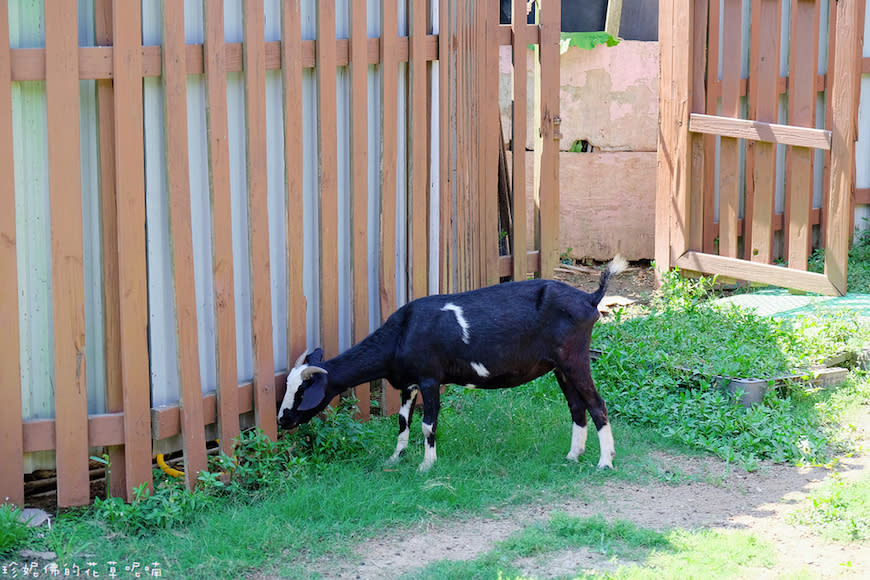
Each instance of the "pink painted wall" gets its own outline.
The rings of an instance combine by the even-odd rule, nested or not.
[[[584,140],[592,145],[592,153],[561,153],[560,158],[560,252],[569,252],[573,257],[606,260],[618,252],[631,260],[654,258],[654,229],[659,58],[658,42],[621,41],[616,47],[599,46],[590,51],[571,47],[561,58],[561,150],[566,151],[575,141]],[[502,47],[500,57],[500,92],[505,140],[510,141],[512,78],[512,70],[509,47]],[[527,74],[530,98],[535,93],[531,65]],[[530,126],[526,149],[533,149],[533,134]],[[531,197],[531,179],[526,189]],[[534,106],[530,101],[529,120]]]

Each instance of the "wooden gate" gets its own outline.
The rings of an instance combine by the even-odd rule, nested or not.
[[[848,250],[853,225],[855,148],[864,10],[864,0],[724,0],[722,11],[718,0],[662,0],[659,31],[661,50],[660,121],[656,219],[656,262],[661,270],[673,267],[832,295],[845,294]],[[825,248],[824,275],[806,271],[813,246]]]

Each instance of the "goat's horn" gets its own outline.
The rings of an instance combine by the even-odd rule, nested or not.
[[[306,349],[296,361],[293,368],[294,368],[298,367],[304,363],[306,357],[309,353],[310,352]]]
[[[325,369],[315,366],[309,366],[301,371],[300,377],[304,381],[310,379],[313,375],[318,373],[329,374]]]

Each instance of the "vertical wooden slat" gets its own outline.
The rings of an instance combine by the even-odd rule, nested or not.
[[[101,209],[104,319],[106,390],[106,410],[111,413],[123,412],[123,397],[121,372],[117,238],[117,209],[115,183],[114,120],[114,89],[112,79],[96,80],[99,138],[100,196]],[[95,41],[97,45],[108,46],[113,45],[112,16],[112,0],[95,0]],[[127,488],[125,471],[121,468],[111,471],[109,494],[114,497],[123,497]],[[110,466],[123,466],[125,462],[125,449],[123,445],[108,447]]]
[[[254,401],[256,424],[273,440],[277,435],[276,399],[274,380],[274,362],[272,332],[268,205],[267,199],[268,191],[267,170],[265,65],[264,12],[263,0],[246,0],[243,6],[244,14],[244,53],[248,210],[251,295],[254,365]]]
[[[451,73],[450,44],[453,37],[450,25],[450,2],[446,0],[432,0],[439,2],[439,27],[438,44],[439,74],[439,115],[440,123],[439,134],[440,222],[440,289],[442,293],[448,292],[451,287],[451,278],[453,247],[452,236],[453,211],[452,200],[452,187],[453,179],[451,159],[452,149],[450,145],[454,134],[455,107],[450,106],[452,96],[451,83]]]
[[[381,316],[383,321],[397,308],[396,281],[396,195],[397,175],[396,162],[398,153],[397,142],[397,128],[398,62],[397,58],[398,32],[397,5],[396,0],[383,0],[381,8],[382,20],[381,52],[382,82],[382,138],[381,163],[381,218],[380,223],[381,237],[380,292]],[[383,409],[386,414],[393,414],[399,410],[399,393],[384,382],[384,395]]]
[[[351,133],[351,172],[353,240],[353,342],[359,342],[367,336],[369,327],[368,254],[368,81],[366,4],[350,2],[351,37],[350,42],[350,67],[352,100],[350,113]],[[356,387],[355,392],[362,420],[368,420],[370,413],[370,384],[366,383]]]
[[[0,504],[7,502],[22,506],[24,502],[23,471],[23,440],[19,324],[15,196],[11,83],[8,5],[6,0],[0,0],[0,175],[5,176],[0,182],[0,271],[3,275],[0,279],[0,326],[5,332],[4,348],[0,349],[0,396],[4,402],[0,409],[0,453],[4,459],[5,466],[0,472]]]
[[[410,104],[408,133],[410,140],[409,158],[410,222],[411,296],[416,299],[427,294],[428,284],[428,237],[428,138],[427,107],[428,93],[427,88],[428,64],[425,53],[425,40],[427,32],[427,12],[428,2],[423,0],[409,2],[410,36],[409,40],[410,58],[409,70],[410,76]]]
[[[825,245],[826,250],[825,273],[832,285],[843,295],[846,291],[849,241],[852,233],[848,227],[851,221],[850,214],[854,197],[854,179],[852,169],[857,133],[855,114],[856,89],[854,84],[860,82],[860,76],[854,73],[860,64],[858,48],[861,36],[862,12],[857,0],[839,0],[837,4],[836,51],[833,70],[828,72],[835,75],[831,100],[832,112],[832,134],[830,186],[832,191],[828,201],[828,218]]]
[[[467,279],[467,221],[466,216],[468,208],[467,197],[469,185],[467,181],[468,172],[466,168],[468,163],[467,146],[467,132],[469,128],[467,77],[467,41],[468,37],[467,24],[468,3],[458,1],[455,5],[455,20],[456,42],[454,64],[456,77],[455,98],[456,149],[455,154],[456,175],[455,194],[455,230],[454,234],[455,252],[455,266],[456,278],[453,291],[469,289],[470,284]]]
[[[125,445],[126,499],[133,500],[132,488],[145,482],[150,489],[152,482],[152,466],[150,416],[150,382],[147,325],[147,278],[145,224],[145,197],[141,33],[141,15],[138,3],[117,3],[113,10],[113,58],[115,139],[115,186],[117,198],[117,218],[121,373],[122,377]]]
[[[178,347],[177,357],[180,389],[179,397],[186,483],[190,489],[197,484],[200,472],[207,470],[206,447],[203,416],[194,274],[193,243],[191,229],[191,217],[187,122],[187,89],[186,52],[183,2],[165,2],[163,8],[163,72],[167,191],[169,198],[170,246],[172,250],[173,285],[175,292],[175,316]]]
[[[68,2],[48,5],[45,14],[46,46],[46,93],[47,127],[51,145],[48,149],[50,201],[53,309],[54,327],[54,376],[58,506],[63,507],[87,504],[89,500],[87,425],[87,395],[85,343],[82,211],[81,185],[77,13],[75,4]]]
[[[829,23],[827,40],[828,44],[827,67],[825,77],[825,99],[826,105],[825,128],[830,130],[833,125],[833,117],[832,104],[834,75],[833,71],[836,49],[836,34],[837,2],[828,2],[828,13]],[[828,218],[827,212],[829,205],[831,189],[830,184],[831,150],[825,152],[824,158],[823,181],[823,203],[820,213],[820,239],[825,241]],[[821,11],[821,2],[818,9]]]
[[[204,7],[205,24],[204,65],[207,103],[208,143],[211,208],[213,279],[215,302],[216,353],[218,385],[216,395],[218,408],[217,413],[221,450],[230,456],[233,452],[234,440],[240,434],[237,366],[234,279],[231,195],[230,188],[225,41],[223,0],[208,0]]]
[[[338,210],[337,187],[336,64],[335,41],[335,1],[319,0],[317,7],[316,69],[318,90],[318,118],[319,176],[321,215],[321,284],[322,304],[321,333],[327,357],[338,355]]]
[[[513,257],[513,280],[518,281],[525,280],[527,275],[526,254],[528,245],[527,232],[526,195],[526,153],[527,131],[527,65],[528,45],[526,21],[526,0],[513,0],[512,15],[513,98],[512,117],[512,190],[513,194],[511,211],[513,228],[512,235]]]
[[[484,67],[481,75],[485,89],[484,102],[481,107],[485,117],[483,138],[485,145],[485,152],[483,170],[485,174],[485,186],[482,197],[486,200],[482,232],[483,238],[484,266],[484,285],[499,283],[498,161],[501,145],[500,113],[498,89],[499,85],[499,46],[497,36],[499,25],[499,6],[493,2],[482,2],[481,7],[484,11],[483,35]],[[558,141],[555,154],[558,158]]]
[[[552,277],[559,258],[559,188],[558,157],[559,153],[558,124],[554,122],[559,115],[559,74],[561,6],[560,2],[547,2],[540,11],[540,36],[539,57],[535,63],[535,78],[536,124],[537,130],[535,146],[535,190],[536,202],[540,208],[540,224],[537,234],[540,252],[540,277]]]
[[[689,57],[692,40],[692,2],[688,0],[671,0],[660,4],[659,28],[661,52],[660,102],[661,126],[658,143],[658,161],[656,199],[656,243],[655,256],[659,275],[668,270],[679,256],[687,249],[688,235],[685,229],[688,217],[689,187],[689,153],[688,116],[691,99],[691,63]]]
[[[715,1],[708,4],[709,14],[707,50],[707,91],[706,102],[707,114],[714,115],[720,114],[717,107],[721,92],[721,84],[719,80],[719,68],[720,53],[719,46],[721,22],[720,3]],[[712,135],[704,135],[704,150],[709,154],[709,158],[705,161],[704,174],[703,233],[703,252],[708,253],[713,253],[715,244],[715,208],[716,166],[715,160],[716,136]]]
[[[739,169],[739,144],[737,138],[721,137],[720,142],[719,209],[719,255],[729,257],[737,257],[738,249]],[[741,68],[740,67],[741,26],[741,2],[729,1],[724,4],[723,23],[723,45],[729,49],[723,51],[722,74],[722,94],[721,115],[725,117],[739,118]]]
[[[815,83],[818,52],[817,44],[811,41],[816,36],[817,24],[815,20],[815,2],[811,0],[799,0],[792,3],[791,26],[790,36],[791,40],[789,82],[789,124],[802,127],[815,127]],[[812,150],[804,147],[788,147],[788,177],[786,203],[787,254],[789,267],[793,269],[806,270],[812,241],[812,227],[810,219],[813,191]],[[799,39],[808,40],[803,43]]]
[[[688,230],[687,249],[699,251],[703,249],[704,217],[704,193],[705,167],[710,164],[705,155],[706,136],[689,133],[688,137],[690,141],[691,153],[690,183],[688,194]],[[692,99],[691,112],[701,113],[705,111],[707,95],[705,74],[707,51],[707,34],[708,0],[693,0],[692,31],[692,46],[689,54],[692,60],[690,64]]]
[[[751,45],[752,60],[750,86],[750,117],[758,121],[773,123],[777,122],[778,103],[777,80],[779,76],[780,0],[754,0],[752,8]],[[747,157],[752,159],[751,169],[747,163],[747,174],[751,175],[752,186],[751,191],[747,187],[744,238],[746,258],[764,263],[771,263],[773,258],[773,219],[776,182],[776,146],[771,143],[754,141],[749,144]]]
[[[288,329],[289,361],[294,361],[306,348],[307,322],[306,318],[307,305],[303,287],[304,253],[303,175],[302,63],[302,48],[300,0],[289,0],[282,3],[282,78],[284,93],[284,151],[287,209],[288,313]]]
[[[486,185],[483,172],[481,168],[484,163],[485,151],[484,120],[486,114],[483,110],[484,78],[482,67],[482,36],[484,32],[481,26],[483,8],[479,2],[469,3],[470,12],[469,29],[470,34],[469,51],[469,64],[470,76],[469,91],[471,122],[470,126],[471,134],[469,156],[471,168],[469,196],[470,207],[469,232],[469,256],[471,271],[471,288],[477,288],[483,285],[483,272],[482,215],[484,210]]]

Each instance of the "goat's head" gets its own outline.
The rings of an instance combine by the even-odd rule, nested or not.
[[[322,361],[323,351],[319,348],[310,354],[306,352],[298,359],[288,375],[285,394],[277,417],[279,426],[284,429],[291,429],[309,421],[328,405],[329,399],[326,394],[326,389],[328,382],[326,370],[316,365]]]

